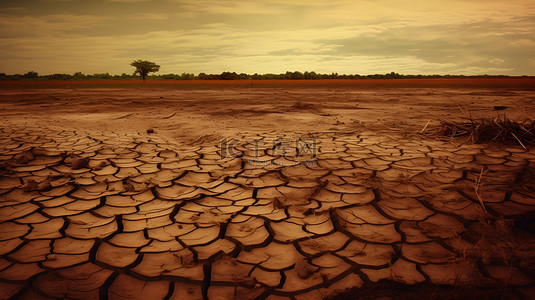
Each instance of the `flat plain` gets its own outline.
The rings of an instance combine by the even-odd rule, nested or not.
[[[532,145],[490,143],[475,144],[463,137],[451,138],[435,134],[442,120],[504,116],[517,120],[535,118],[535,80],[531,78],[261,81],[204,81],[0,82],[0,299],[308,299],[403,298],[446,299],[467,297],[529,299],[535,290],[535,151]]]

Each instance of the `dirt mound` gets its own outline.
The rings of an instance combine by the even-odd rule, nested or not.
[[[304,103],[300,101],[298,101],[296,102],[290,106],[290,110],[307,110],[318,111],[319,109],[317,106],[317,105],[310,103]]]

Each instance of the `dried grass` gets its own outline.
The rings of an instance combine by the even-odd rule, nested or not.
[[[528,118],[521,120],[515,120],[508,118],[505,114],[501,115],[499,113],[496,117],[476,118],[472,117],[469,113],[467,116],[460,121],[450,121],[442,120],[440,125],[436,132],[439,135],[450,137],[466,137],[469,142],[476,143],[497,142],[503,144],[519,145],[525,148],[535,144],[535,120]]]

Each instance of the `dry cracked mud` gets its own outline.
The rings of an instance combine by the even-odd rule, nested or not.
[[[3,119],[0,137],[0,299],[326,299],[352,289],[353,297],[370,286],[386,281],[404,286],[469,287],[475,290],[495,290],[513,299],[530,299],[535,289],[535,225],[535,151],[512,146],[498,148],[487,145],[461,144],[415,136],[408,138],[397,133],[363,129],[348,133],[307,130],[307,134],[277,131],[240,130],[224,143],[211,140],[194,143],[178,143],[164,135],[90,130],[86,128],[63,128],[40,120],[22,125],[9,117]]]

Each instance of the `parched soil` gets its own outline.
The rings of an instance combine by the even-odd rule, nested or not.
[[[353,132],[363,128],[411,133],[418,132],[428,123],[431,128],[443,119],[454,120],[465,116],[462,111],[470,112],[474,116],[495,116],[494,106],[507,106],[507,110],[498,112],[512,118],[522,118],[535,115],[535,79],[529,78],[511,79],[469,79],[330,80],[199,81],[82,81],[0,82],[0,99],[2,116],[12,122],[43,122],[50,126],[119,132],[136,132],[143,133],[150,128],[172,140],[191,142],[198,139],[231,137],[242,131],[260,133],[269,131],[290,133],[325,132]]]
[[[0,82],[0,298],[31,299],[65,298],[76,299],[301,299],[464,299],[468,297],[530,299],[535,289],[535,150],[527,145],[471,144],[461,139],[450,139],[431,134],[441,120],[459,120],[469,114],[475,117],[503,115],[515,119],[535,117],[535,82],[532,78],[502,79],[248,81],[204,81],[4,82]]]

